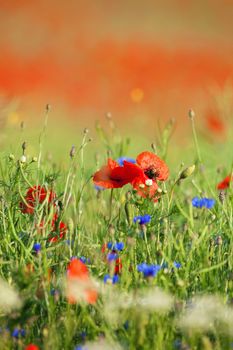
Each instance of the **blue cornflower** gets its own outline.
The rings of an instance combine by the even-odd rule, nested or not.
[[[109,254],[108,252],[107,259],[109,262],[116,260],[118,258],[118,254],[115,252],[110,252]]]
[[[202,198],[194,197],[192,200],[192,205],[197,208],[201,208],[206,207],[208,209],[212,209],[215,203],[215,200],[210,198]]]
[[[118,243],[114,244],[113,250],[120,251],[122,251],[124,248],[124,243],[122,242],[116,242]]]
[[[139,264],[137,267],[138,272],[139,272],[143,273],[144,277],[155,277],[160,270],[161,270],[161,266],[159,265],[149,265],[145,263],[141,263],[143,264]]]
[[[131,162],[129,163],[135,164],[136,162],[136,160],[132,158],[125,157],[121,157],[117,159],[117,163],[121,166],[125,165],[124,164],[124,161]]]
[[[19,338],[19,336],[25,337],[26,333],[27,332],[23,329],[14,328],[14,330],[13,330],[11,335],[13,336],[11,337],[18,338]]]
[[[108,242],[107,244],[107,248],[110,249],[112,249],[113,245],[113,243],[112,242]]]
[[[39,243],[34,243],[33,248],[33,249],[36,253],[40,253],[39,252],[41,249],[41,244]]]
[[[173,265],[174,267],[179,269],[181,267],[181,263],[174,261]]]
[[[107,244],[107,248],[110,250],[118,251],[122,251],[124,248],[124,243],[122,242],[116,242],[114,245],[112,242],[108,242]]]
[[[84,346],[80,345],[79,345],[77,346],[76,346],[74,350],[88,350],[88,348]]]
[[[112,277],[111,278],[109,274],[106,274],[104,277],[104,283],[111,282],[112,284],[116,284],[119,280],[119,276],[117,275],[115,275]]]
[[[144,225],[150,222],[151,220],[151,216],[147,214],[146,215],[140,216],[135,216],[133,220],[135,224],[137,221],[140,225]]]
[[[95,190],[97,191],[101,191],[105,190],[105,188],[101,186],[95,185],[94,186]]]

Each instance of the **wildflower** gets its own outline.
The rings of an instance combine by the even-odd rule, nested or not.
[[[105,190],[105,188],[101,186],[95,185],[94,186],[94,187],[97,192]]]
[[[41,204],[42,203],[47,199],[49,205],[55,199],[56,195],[52,190],[47,191],[43,186],[42,188],[39,184],[39,186],[34,186],[28,189],[28,190],[25,197],[25,202],[27,203],[21,202],[20,205],[21,212],[27,214],[32,214],[34,213],[34,209],[37,203]]]
[[[104,277],[104,283],[111,284],[115,284],[119,282],[119,276],[117,275],[115,275],[112,277],[111,278],[109,274],[106,274]]]
[[[132,182],[136,176],[139,176],[141,170],[137,167],[130,168],[130,166],[126,167],[125,169],[125,164],[134,165],[132,164],[124,161],[124,166],[120,166],[117,162],[109,158],[108,161],[107,165],[104,166],[98,171],[94,174],[93,179],[95,185],[100,186],[104,188],[118,188],[122,187],[126,184]]]
[[[24,329],[14,328],[14,330],[13,330],[11,335],[12,335],[13,338],[19,338],[20,336],[23,337],[27,334],[26,333]]]
[[[63,239],[65,235],[67,232],[67,227],[65,223],[61,221],[60,222],[56,213],[53,217],[51,225],[52,226],[52,230],[50,235],[49,236],[49,242],[53,242],[53,243],[58,241],[59,240]]]
[[[25,350],[39,350],[39,347],[34,344],[30,344],[26,346]]]
[[[33,246],[33,250],[37,253],[39,253],[41,249],[41,244],[39,243],[35,243]]]
[[[147,198],[154,199],[156,202],[157,198],[155,197],[158,189],[157,181],[164,181],[168,178],[169,174],[169,170],[165,162],[158,157],[158,156],[151,152],[146,151],[139,154],[136,159],[136,165],[130,165],[132,170],[132,166],[137,167],[142,171],[138,172],[138,176],[135,176],[131,183],[133,187],[137,192],[141,196]],[[125,169],[129,168],[129,163],[125,162],[124,165]],[[130,169],[127,170],[130,171]]]
[[[143,273],[144,277],[155,277],[160,270],[161,270],[161,266],[159,265],[149,265],[145,263],[141,263],[143,264],[139,264],[137,267],[138,272],[139,272]]]
[[[132,158],[125,157],[121,157],[117,159],[117,163],[121,166],[124,166],[124,162],[126,161],[130,163],[135,164],[136,162],[136,160]]]
[[[112,250],[115,251],[122,251],[124,248],[124,243],[122,242],[118,242],[114,244],[112,242],[108,242],[107,244],[107,248]]]
[[[82,301],[86,302],[90,304],[94,304],[96,302],[98,295],[93,283],[89,276],[89,272],[87,267],[80,259],[74,258],[69,264],[67,270],[67,296],[68,300],[71,304]]]
[[[114,273],[115,275],[119,275],[122,271],[122,265],[121,258],[118,257],[115,262],[115,266]]]
[[[228,176],[225,178],[217,185],[217,189],[219,190],[223,190],[229,188],[231,180],[233,180],[233,176],[229,176],[231,175]]]
[[[181,263],[174,261],[173,266],[178,269],[181,267]]]
[[[17,292],[6,282],[2,279],[0,279],[0,311],[3,312],[7,313],[8,312],[12,312],[12,310],[17,309],[21,307],[22,303]]]
[[[117,253],[113,251],[107,255],[107,258],[108,262],[111,262],[117,259],[118,257]]]
[[[135,224],[136,223],[138,222],[141,226],[142,225],[148,224],[151,220],[151,216],[147,214],[146,215],[140,216],[135,216],[133,220]]]
[[[192,205],[197,208],[201,208],[206,207],[208,209],[212,209],[215,203],[215,200],[214,199],[206,198],[201,198],[199,199],[198,197],[194,197],[192,200]]]

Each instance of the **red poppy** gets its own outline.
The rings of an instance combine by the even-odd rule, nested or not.
[[[63,239],[65,235],[67,232],[67,227],[65,223],[61,221],[59,223],[59,219],[57,215],[58,214],[54,214],[51,225],[52,226],[52,230],[50,235],[49,238],[49,242],[56,242],[59,240]],[[58,232],[58,234],[55,233]]]
[[[82,301],[84,301],[90,304],[94,304],[97,300],[98,294],[89,276],[89,272],[87,267],[80,259],[74,258],[69,264],[67,270],[67,294],[68,302],[72,304]]]
[[[25,202],[20,202],[20,208],[23,213],[29,214],[33,214],[36,203],[43,203],[46,199],[46,197],[49,204],[55,199],[56,195],[52,190],[47,191],[43,186],[42,188],[39,184],[39,186],[34,186],[28,189],[28,190],[25,197]]]
[[[134,165],[129,172],[129,167],[121,166],[115,161],[111,159],[108,159],[108,163],[104,166],[98,171],[94,174],[93,178],[94,184],[106,188],[118,188],[122,187],[126,184],[132,182],[135,177],[140,175],[140,169],[136,166]],[[133,165],[132,164],[127,162],[123,162],[129,164]]]
[[[231,177],[230,175],[228,176],[222,181],[217,185],[217,189],[219,190],[223,190],[229,188],[230,184],[230,182],[233,178],[233,177]]]
[[[151,152],[146,151],[141,153],[137,156],[136,161],[139,166],[143,171],[146,176],[154,181],[166,181],[169,175],[169,170],[165,162],[158,157],[158,156]]]
[[[220,119],[218,111],[210,110],[208,110],[206,114],[207,125],[210,130],[216,134],[224,134],[225,132],[225,125],[221,118]]]
[[[39,350],[39,347],[34,344],[30,344],[26,346],[25,350]]]
[[[121,258],[117,258],[115,262],[115,266],[114,273],[118,275],[121,274],[122,270],[122,265]]]
[[[137,165],[126,162],[124,162],[124,167],[127,171],[131,172],[133,167],[137,167],[140,171],[137,170],[138,176],[135,176],[132,182],[131,182],[133,187],[137,192],[140,196],[145,197],[152,198],[156,201],[157,199],[156,194],[158,187],[157,181],[164,181],[168,178],[169,174],[169,170],[165,162],[158,157],[158,156],[150,152],[146,151],[139,154],[136,159]]]

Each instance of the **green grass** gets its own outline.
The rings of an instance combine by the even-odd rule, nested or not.
[[[164,192],[157,203],[138,197],[129,185],[113,191],[108,190],[97,192],[94,188],[91,176],[105,162],[109,154],[114,160],[121,156],[135,156],[146,149],[151,151],[150,140],[139,138],[123,138],[110,120],[108,132],[97,124],[94,140],[90,140],[89,132],[84,132],[73,158],[69,159],[70,140],[58,141],[58,148],[49,146],[49,132],[46,125],[35,141],[28,142],[25,152],[27,159],[26,163],[20,162],[22,154],[21,145],[27,135],[15,135],[16,141],[4,148],[0,159],[0,266],[2,279],[17,292],[20,300],[16,302],[15,309],[7,308],[8,293],[0,291],[0,349],[24,349],[28,343],[37,344],[40,349],[73,349],[79,345],[86,349],[167,349],[231,349],[233,342],[233,211],[232,207],[233,197],[232,186],[228,189],[223,203],[218,199],[217,183],[232,171],[233,152],[230,136],[223,141],[200,139],[193,124],[194,140],[190,124],[190,140],[186,147],[179,146],[175,135],[171,138],[173,127],[172,123],[167,125],[157,139],[156,152],[170,167],[170,178],[160,186]],[[98,299],[95,305],[80,303],[72,305],[67,302],[65,290],[66,270],[72,256],[88,258],[87,266],[98,291]],[[38,226],[42,219],[48,223],[55,211],[55,206],[48,206],[48,196],[43,204],[38,203],[32,215],[23,214],[19,208],[29,186],[39,184],[56,192],[56,198],[59,203],[59,218],[69,227],[65,239],[52,243],[47,242],[51,230],[48,224],[43,232],[38,232]],[[123,266],[119,282],[114,285],[103,284],[104,275],[112,272],[101,249],[104,243],[124,241],[124,250],[119,253]],[[154,278],[145,278],[137,270],[137,265],[143,262],[164,266]],[[216,202],[212,210],[194,208],[191,201],[194,196],[214,198]],[[133,216],[151,214],[152,220],[145,228],[133,222]],[[178,182],[181,171],[196,163],[195,173]],[[15,328],[24,329],[27,333],[16,340],[11,334]],[[34,242],[41,243],[42,249],[38,255],[33,252]],[[50,151],[59,150],[54,162],[47,156]],[[173,267],[174,261],[181,263],[180,269]],[[33,151],[27,152],[33,143]]]

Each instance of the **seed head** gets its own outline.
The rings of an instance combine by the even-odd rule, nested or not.
[[[75,151],[75,147],[74,144],[71,148],[70,153],[70,158],[72,159],[74,157],[75,153],[76,149]]]

